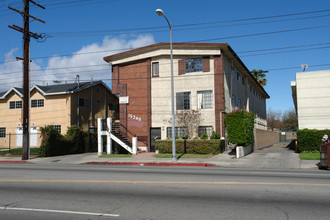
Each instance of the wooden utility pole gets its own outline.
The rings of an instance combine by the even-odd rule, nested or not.
[[[44,9],[45,8],[32,0],[23,0],[24,10],[23,12],[8,6],[10,9],[23,15],[24,28],[23,29],[15,25],[9,26],[8,27],[23,33],[23,124],[22,122],[23,130],[23,141],[22,156],[22,160],[29,160],[30,151],[29,124],[29,111],[30,93],[29,89],[30,85],[29,84],[30,80],[29,73],[30,51],[30,37],[37,39],[43,38],[43,36],[30,32],[29,27],[29,19],[30,17],[40,22],[45,23],[45,22],[39,19],[34,17],[29,14],[29,4],[30,2]]]

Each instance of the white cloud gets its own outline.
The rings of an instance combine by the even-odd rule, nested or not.
[[[61,57],[56,56],[49,58],[45,69],[43,69],[35,62],[30,63],[31,75],[31,85],[37,84],[41,85],[49,83],[52,84],[54,80],[65,81],[71,82],[75,80],[76,75],[79,75],[81,81],[89,80],[93,77],[93,80],[106,79],[111,79],[111,74],[109,65],[103,60],[103,56],[107,56],[127,50],[144,46],[155,43],[154,39],[152,35],[141,35],[131,38],[123,35],[123,36],[115,38],[105,37],[101,43],[98,42],[83,46],[80,50],[73,52],[73,55],[69,57]],[[22,61],[7,62],[15,59],[14,55],[17,51],[17,49],[13,49],[5,55],[5,61],[2,65],[0,62],[0,77],[4,80],[0,84],[0,91],[6,90],[14,86],[18,87],[22,87]],[[105,51],[103,52],[94,53],[97,51]]]

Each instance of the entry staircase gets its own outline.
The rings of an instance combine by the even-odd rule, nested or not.
[[[132,147],[132,143],[127,139],[126,135],[123,135],[121,131],[121,127],[122,127],[119,121],[115,121],[112,125],[111,134],[111,139],[115,141],[117,143],[122,147],[128,151],[128,152],[133,153]]]

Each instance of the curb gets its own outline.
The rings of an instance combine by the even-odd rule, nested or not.
[[[200,167],[215,167],[215,165],[214,164],[204,163],[179,163],[161,162],[88,162],[85,164],[90,165],[123,165],[142,166],[181,166]]]
[[[26,161],[20,161],[12,160],[8,160],[6,161],[0,161],[0,163],[11,163],[24,164],[29,163]]]

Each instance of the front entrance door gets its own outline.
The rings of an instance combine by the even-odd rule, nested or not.
[[[150,150],[151,152],[155,152],[155,140],[157,139],[161,139],[161,128],[151,128],[150,133]]]

